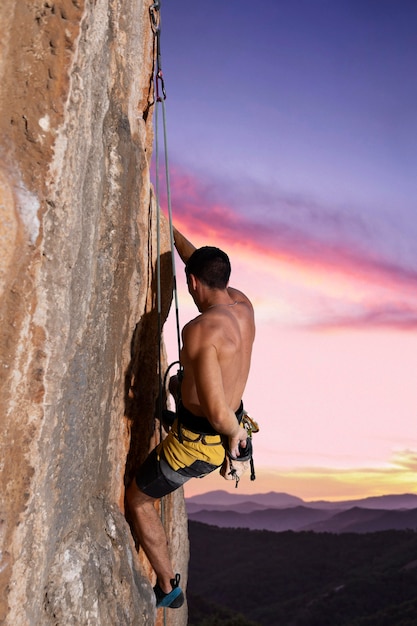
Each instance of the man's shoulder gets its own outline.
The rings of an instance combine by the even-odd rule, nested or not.
[[[235,301],[243,304],[247,304],[249,307],[253,308],[253,306],[251,302],[247,296],[241,291],[237,289],[232,287],[227,288],[230,298]]]
[[[203,314],[189,322],[184,326],[182,335],[183,341],[183,351],[187,358],[193,359],[214,349],[219,342],[219,332],[218,325],[213,325],[212,320],[207,320]]]
[[[187,323],[183,328],[183,343],[188,345],[192,343],[196,347],[198,346],[202,348],[207,345],[213,345],[222,333],[222,324],[219,324],[217,317],[214,312],[212,314],[204,313],[201,314]]]
[[[204,315],[200,314],[185,324],[182,332],[184,337],[187,336],[194,335],[200,332],[201,329],[204,325],[205,320],[204,319]]]
[[[204,329],[204,332],[207,332],[209,327],[214,324],[211,316],[206,313],[202,313],[194,318],[184,325],[183,329],[183,333],[196,333]]]

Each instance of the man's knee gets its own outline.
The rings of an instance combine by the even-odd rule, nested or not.
[[[148,504],[153,504],[157,499],[146,494],[140,490],[136,483],[135,478],[131,483],[126,492],[126,497],[127,503],[130,508],[136,509]]]

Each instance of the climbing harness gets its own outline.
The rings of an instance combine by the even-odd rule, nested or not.
[[[250,466],[250,480],[253,481],[256,479],[253,456],[252,434],[259,432],[259,427],[256,421],[244,410],[240,424],[247,431],[246,447],[244,448],[239,445],[239,457],[234,457],[226,447],[225,459],[219,473],[227,480],[235,480],[235,488],[237,488],[241,477],[247,470]]]
[[[245,411],[241,423],[246,430],[248,435],[248,442],[249,440],[252,448],[252,435],[259,432],[259,426],[257,422],[252,418],[251,419],[250,415]],[[255,481],[256,477],[252,452],[251,449],[250,465],[251,473],[250,477],[251,481]]]

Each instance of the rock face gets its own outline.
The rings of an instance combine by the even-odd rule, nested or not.
[[[1,0],[0,15],[2,26],[0,69],[0,306],[1,394],[0,623],[11,626],[132,625],[163,623],[154,608],[151,572],[143,555],[138,559],[123,511],[124,486],[160,435],[154,409],[158,392],[158,317],[156,309],[156,217],[149,176],[152,141],[152,110],[153,35],[149,15],[150,0]],[[164,499],[167,531],[175,566],[186,583],[188,545],[185,509],[181,492]],[[163,221],[161,238],[162,322],[166,316],[171,302],[171,272],[167,228]],[[186,609],[166,611],[165,624],[187,624]]]

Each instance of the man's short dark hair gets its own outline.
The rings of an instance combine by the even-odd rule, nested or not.
[[[230,260],[227,254],[218,248],[209,246],[205,246],[194,251],[186,264],[185,269],[187,277],[192,274],[208,287],[212,289],[225,289],[229,281],[231,270]]]

